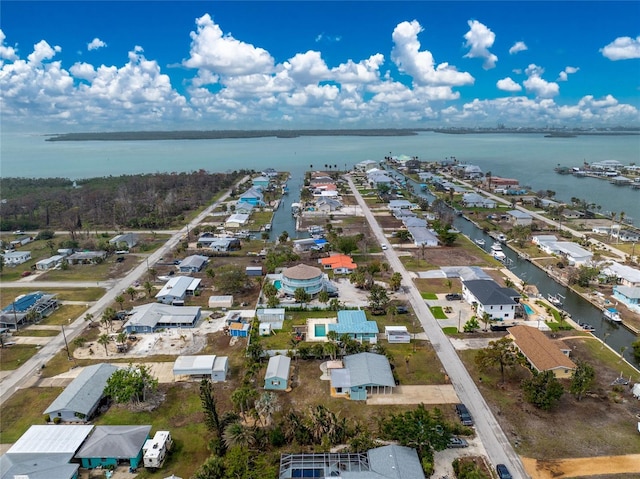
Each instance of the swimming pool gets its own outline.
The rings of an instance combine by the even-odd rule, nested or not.
[[[527,315],[532,315],[536,314],[535,310],[532,309],[528,304],[524,303],[523,302],[523,306]]]
[[[316,337],[326,337],[326,325],[324,324],[315,324],[314,327],[314,333]]]
[[[275,288],[278,290],[280,289],[282,285],[281,284],[281,280],[275,280],[273,284],[274,284]]]

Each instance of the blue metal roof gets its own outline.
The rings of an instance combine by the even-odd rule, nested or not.
[[[6,307],[1,311],[6,312],[13,312],[14,310],[17,312],[26,312],[36,304],[46,293],[40,291],[25,295],[17,299],[12,303]]]
[[[339,335],[344,333],[353,334],[361,334],[370,333],[377,334],[379,331],[376,321],[367,321],[365,312],[361,310],[345,310],[343,311],[338,311],[337,324],[329,324],[328,327],[329,331],[336,331]]]

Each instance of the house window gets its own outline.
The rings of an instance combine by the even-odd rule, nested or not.
[[[273,386],[278,386],[280,385],[280,381],[278,380],[273,380],[272,383]]]

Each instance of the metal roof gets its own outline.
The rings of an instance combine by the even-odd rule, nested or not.
[[[287,356],[281,355],[275,355],[277,356],[272,356],[269,360],[265,376],[265,379],[275,378],[279,378],[288,379],[291,359]]]
[[[179,356],[174,363],[173,370],[174,375],[204,375],[212,373],[216,357],[215,355],[200,355],[198,356]]]
[[[39,454],[33,455],[29,454],[25,455],[20,454],[14,455],[6,454],[0,457],[0,479],[14,479],[17,477],[26,477],[29,479],[71,479],[75,478],[79,468],[79,464],[71,464],[67,461],[72,458],[54,454]]]
[[[149,436],[152,426],[148,425],[141,425],[137,426],[96,426],[94,431],[75,456],[77,458],[105,458],[128,459],[138,456],[145,442]]]
[[[348,334],[376,334],[379,332],[378,327],[376,322],[367,320],[365,312],[361,310],[345,310],[337,312],[337,323],[329,324],[328,327],[328,331],[336,331],[338,335],[347,333]]]
[[[62,410],[69,410],[87,415],[91,412],[102,397],[104,389],[108,380],[118,367],[105,363],[101,363],[85,367],[79,374],[50,405],[43,413],[48,414]]]
[[[403,479],[407,478],[416,479],[424,479],[424,473],[418,456],[416,450],[408,447],[393,445],[389,445],[369,450],[368,453],[371,470],[379,474],[385,478],[394,479]],[[350,476],[343,476],[346,479]],[[362,477],[361,475],[356,477]]]
[[[31,454],[38,453],[69,454],[73,455],[91,432],[94,427],[93,425],[32,425],[7,452],[7,454]]]
[[[351,386],[358,386],[375,385],[395,387],[395,383],[388,359],[383,355],[372,353],[360,353],[354,355],[346,356],[344,359],[345,368],[349,370],[349,374],[351,382]]]
[[[161,298],[167,296],[178,298],[184,298],[187,291],[195,291],[199,286],[201,282],[201,279],[184,276],[175,276],[171,278],[155,296],[155,298]]]

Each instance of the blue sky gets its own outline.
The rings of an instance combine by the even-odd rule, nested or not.
[[[423,127],[458,126],[570,126],[593,127],[640,124],[640,2],[530,2],[328,1],[316,2],[120,1],[44,2],[3,0],[0,9],[0,95],[3,130],[71,131],[173,129]]]

